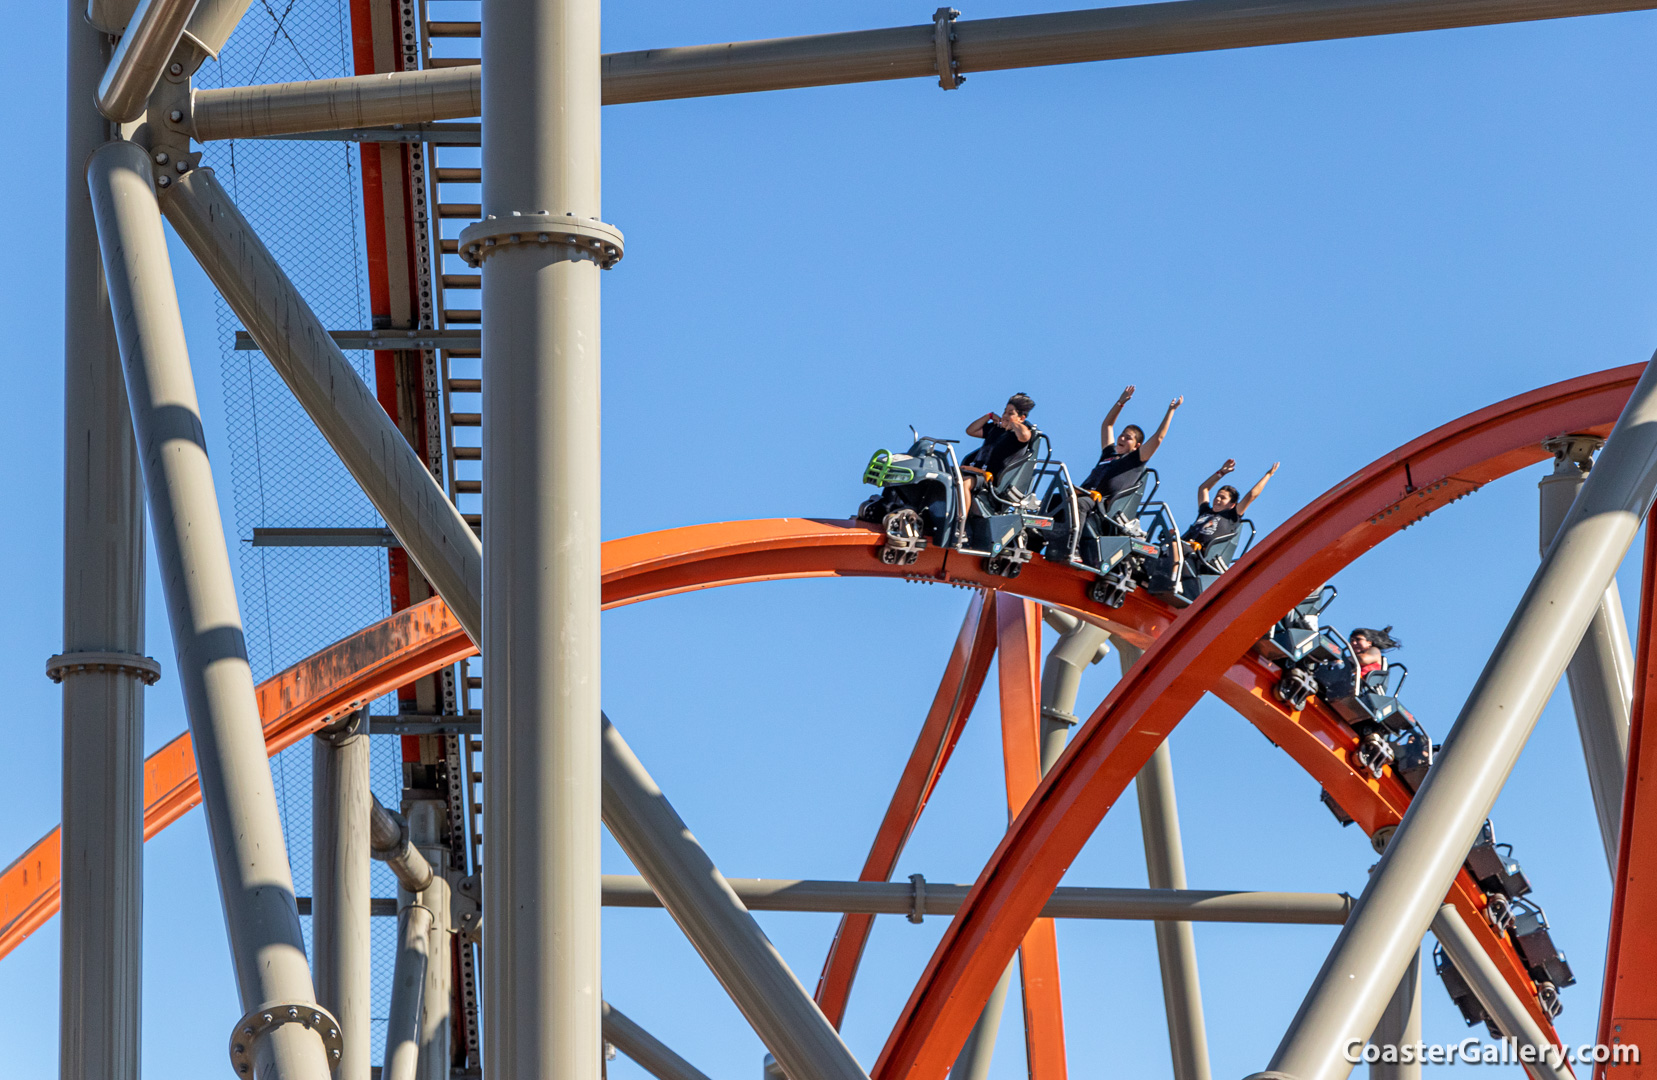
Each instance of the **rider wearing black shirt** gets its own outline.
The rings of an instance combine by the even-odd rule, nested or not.
[[[1243,514],[1251,503],[1259,496],[1281,464],[1276,462],[1247,494],[1240,497],[1236,487],[1224,485],[1211,495],[1214,485],[1237,467],[1234,459],[1227,459],[1217,471],[1199,485],[1199,503],[1197,519],[1181,534],[1181,541],[1172,547],[1173,581],[1179,582],[1187,572],[1186,556],[1212,550],[1218,544],[1236,535]]]
[[[1101,440],[1102,452],[1096,465],[1080,485],[1083,490],[1096,493],[1098,506],[1108,506],[1115,498],[1139,483],[1147,465],[1166,437],[1174,412],[1183,404],[1183,397],[1175,398],[1170,404],[1159,426],[1148,440],[1138,425],[1128,424],[1118,436],[1115,431],[1115,424],[1123,408],[1137,389],[1131,385],[1126,387],[1107,414],[1101,426]]]
[[[963,488],[960,501],[959,521],[963,540],[974,485],[978,476],[991,480],[1000,473],[1007,461],[1028,445],[1035,435],[1036,428],[1026,421],[1036,402],[1028,395],[1019,393],[1012,396],[1001,414],[988,413],[972,422],[966,429],[967,436],[984,439],[984,444],[961,461]]]

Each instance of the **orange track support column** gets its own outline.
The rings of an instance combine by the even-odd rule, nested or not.
[[[976,702],[996,648],[994,609],[987,592],[979,591],[970,604],[941,682],[858,879],[862,881],[888,881],[902,850],[919,819]],[[838,1029],[843,1019],[852,983],[872,929],[875,916],[864,914],[843,915],[814,994],[821,1010]]]
[[[1005,772],[1009,821],[1015,819],[1041,780],[1040,716],[1040,659],[1041,629],[1040,604],[1000,593],[995,598],[998,639],[998,675]],[[1055,922],[1037,918],[1023,939],[1019,954],[1028,1070],[1031,1080],[1065,1080],[1067,1073]]]
[[[1657,1076],[1657,916],[1657,730],[1651,723],[1657,716],[1657,665],[1653,661],[1653,632],[1657,614],[1657,538],[1648,519],[1643,562],[1628,774],[1625,791],[1600,1025],[1599,1042],[1613,1048],[1636,1047],[1629,1061],[1596,1064],[1594,1080],[1642,1080]]]

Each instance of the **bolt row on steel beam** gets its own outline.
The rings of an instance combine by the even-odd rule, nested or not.
[[[1169,2],[952,23],[954,64],[963,73],[1294,43],[1639,10],[1657,7],[1657,0],[1180,0]],[[935,24],[610,54],[603,56],[603,102],[617,104],[897,79],[938,77]],[[465,67],[272,85],[195,91],[190,124],[199,141],[411,124],[478,116],[483,102],[479,67]]]

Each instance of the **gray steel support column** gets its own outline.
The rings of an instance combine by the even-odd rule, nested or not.
[[[1014,970],[1014,963],[1008,963],[955,1061],[949,1075],[952,1080],[987,1080],[989,1073]]]
[[[600,979],[601,705],[600,622],[600,265],[577,246],[491,242],[482,260],[483,484],[493,495],[484,504],[484,684],[487,688],[484,813],[491,833],[484,871],[489,927],[484,944],[484,1068],[490,1075],[518,1080],[597,1080],[602,1059]],[[589,225],[601,218],[600,0],[516,0],[491,5],[483,22],[482,203],[485,230],[515,215]]]
[[[1616,579],[1609,584],[1566,672],[1608,868],[1615,872],[1628,750],[1634,659]],[[1546,444],[1556,455],[1554,472],[1540,481],[1540,547],[1544,553],[1554,539],[1591,466],[1593,452],[1602,444],[1597,438],[1566,436]]]
[[[602,1018],[602,1031],[604,1039],[659,1080],[710,1080],[706,1076],[609,1003],[605,1002],[601,1004]]]
[[[372,998],[371,912],[369,813],[372,802],[370,787],[370,739],[366,732],[367,709],[354,713],[342,728],[318,733],[312,740],[313,800],[313,908],[312,935],[315,983],[318,1002],[332,1012],[339,1025],[344,1047],[335,1080],[369,1080],[373,1056],[371,1041]]]
[[[1455,907],[1445,903],[1435,915],[1431,927],[1433,933],[1476,997],[1504,1036],[1517,1038],[1520,1044],[1534,1046],[1544,1051],[1555,1048],[1487,954]],[[1523,1065],[1532,1080],[1575,1080],[1571,1070],[1555,1059]]]
[[[1108,652],[1109,631],[1054,609],[1044,608],[1043,618],[1060,631],[1060,637],[1044,662],[1041,680],[1041,771],[1044,776],[1064,750],[1071,727],[1078,721],[1074,713],[1082,671]],[[950,1070],[954,1080],[987,1080],[1015,962],[1009,962]]]
[[[445,875],[448,852],[441,842],[445,804],[439,800],[420,800],[408,804],[407,815],[410,840],[432,866],[433,874],[427,886],[418,896],[400,891],[400,899],[418,903],[432,914],[418,1034],[419,1062],[417,1080],[450,1080],[452,975],[449,883]]]
[[[115,141],[93,154],[88,171],[95,215],[186,708],[241,1003],[251,1016],[235,1031],[258,1080],[329,1080],[332,1063],[323,1037],[337,1028],[318,1011],[306,955],[219,510],[147,152],[136,144]],[[273,1018],[267,1030],[260,1017],[268,1010]]]
[[[1351,1072],[1341,1049],[1349,1039],[1368,1037],[1444,898],[1551,693],[1577,647],[1651,503],[1657,484],[1657,363],[1644,371],[1609,439],[1445,741],[1442,752],[1416,794],[1268,1068],[1296,1080],[1340,1080]]]
[[[1208,1080],[1211,1076],[1193,930],[1190,922],[1157,922],[1155,930],[1175,1080]],[[1149,886],[1154,889],[1186,889],[1186,879],[1169,744],[1164,740],[1135,780]],[[1142,656],[1142,650],[1119,641],[1119,658],[1123,674]]]
[[[423,905],[410,903],[399,912],[398,949],[394,963],[392,996],[388,1012],[381,1080],[417,1080],[420,1074],[419,1065],[423,1000],[430,961],[431,932],[434,924],[433,913]]]
[[[84,3],[68,3],[67,172],[65,219],[65,409],[63,654],[100,653],[141,658],[144,651],[145,553],[142,481],[86,181],[86,161],[109,137],[107,121],[94,108],[93,93],[109,56],[107,38],[84,20]],[[105,667],[62,668],[63,757],[59,1071],[63,1080],[136,1080],[139,1075],[142,935],[142,789],[144,681],[139,670]]]
[[[640,871],[790,1080],[868,1080],[848,1048],[620,735],[607,719],[602,720],[604,822],[617,842]],[[489,912],[484,943],[509,952],[514,942],[501,940],[500,901],[485,887]],[[594,875],[595,905],[600,880]]]
[[[126,123],[139,119],[165,68],[171,59],[196,6],[196,0],[141,0],[117,47],[97,90],[97,106],[104,115],[117,122]]]
[[[415,450],[409,444],[208,168],[179,176],[163,194],[162,205],[172,225],[362,489],[415,564],[475,642],[481,640],[482,546]]]
[[[1376,1046],[1412,1046],[1422,1041],[1420,976],[1421,956],[1418,948],[1413,962],[1407,968],[1370,1040]],[[1369,1066],[1369,1080],[1421,1080],[1421,1062],[1413,1059],[1409,1063],[1376,1061]]]

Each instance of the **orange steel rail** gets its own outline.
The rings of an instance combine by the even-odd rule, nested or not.
[[[1009,822],[1014,819],[1041,781],[1040,710],[1040,661],[1041,621],[1038,603],[1008,595],[999,595],[994,602],[998,632],[998,684]],[[1027,1063],[1029,1080],[1066,1080],[1067,1068],[1055,922],[1051,919],[1037,919],[1025,935],[1019,950]]]
[[[974,594],[940,684],[858,879],[862,881],[889,881],[899,857],[913,831],[975,705],[996,648],[993,593],[979,591]],[[852,984],[874,923],[874,915],[855,913],[843,915],[826,959],[815,994],[819,1006],[835,1028],[842,1024]]]
[[[990,858],[963,906],[947,929],[876,1062],[873,1080],[942,1080],[995,983],[1051,892],[1104,816],[1166,736],[1204,693],[1222,684],[1237,661],[1285,612],[1355,558],[1407,526],[1502,475],[1544,459],[1542,440],[1566,432],[1608,433],[1644,365],[1634,365],[1555,384],[1488,407],[1427,434],[1366,467],[1316,500],[1255,547],[1163,632],[1081,728]],[[1516,984],[1545,1031],[1552,1031],[1527,978]],[[1331,758],[1352,741],[1347,737],[1327,745]],[[1453,897],[1460,905],[1467,882],[1462,878]],[[1364,808],[1371,821],[1381,811]]]
[[[992,989],[1070,861],[1164,736],[1204,692],[1212,691],[1237,709],[1308,771],[1367,832],[1400,820],[1409,795],[1389,770],[1377,782],[1352,769],[1356,736],[1317,701],[1292,714],[1270,693],[1276,670],[1248,650],[1281,614],[1346,564],[1399,530],[1492,480],[1544,459],[1542,440],[1568,432],[1606,434],[1644,367],[1633,364],[1546,387],[1465,416],[1395,451],[1335,487],[1262,542],[1180,617],[1138,592],[1113,611],[1087,599],[1089,575],[1035,558],[1014,582],[984,573],[981,561],[930,548],[910,567],[889,567],[874,557],[882,534],[859,523],[813,519],[776,519],[695,526],[610,541],[604,545],[604,607],[722,585],[813,576],[893,577],[1013,593],[1075,612],[1148,651],[1087,722],[1017,817],[935,952],[877,1064],[876,1080],[913,1076],[941,1079]],[[277,752],[363,702],[476,651],[437,599],[398,613],[259,686],[269,750]],[[56,910],[59,859],[56,830],[0,874],[0,957]],[[146,836],[153,835],[199,800],[187,736],[160,750],[146,764]],[[1534,1002],[1534,988],[1508,941],[1488,931],[1478,890],[1462,875],[1451,895],[1520,996]]]
[[[1657,1054],[1657,978],[1657,941],[1651,929],[1657,922],[1657,786],[1657,730],[1648,737],[1647,722],[1657,711],[1657,665],[1653,665],[1654,629],[1657,618],[1657,532],[1648,521],[1643,566],[1628,771],[1619,836],[1619,851],[1605,971],[1598,1043],[1639,1047],[1643,1055]],[[1637,1062],[1613,1066],[1602,1062],[1594,1067],[1595,1080],[1624,1076],[1632,1080],[1648,1075]]]
[[[268,753],[274,754],[368,702],[476,651],[442,601],[433,599],[395,614],[315,654],[258,685],[256,692]],[[55,828],[0,874],[0,958],[58,911],[61,861],[61,828]],[[144,837],[149,839],[199,803],[201,796],[190,737],[186,732],[149,756],[144,765]]]

